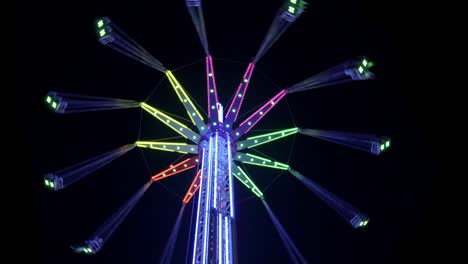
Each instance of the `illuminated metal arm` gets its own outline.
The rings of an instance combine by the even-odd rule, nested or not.
[[[257,196],[259,197],[263,197],[263,194],[258,188],[255,184],[242,169],[233,162],[232,165],[232,174],[249,189]]]
[[[289,165],[275,161],[270,160],[262,157],[247,153],[245,153],[237,152],[234,158],[234,160],[240,161],[246,164],[248,164],[266,167],[282,170],[287,170],[289,167]]]
[[[287,90],[281,90],[281,91],[261,107],[254,113],[239,125],[239,127],[234,131],[234,135],[235,139],[237,139],[254,127],[271,109],[287,94]]]
[[[286,129],[277,131],[252,137],[247,138],[246,140],[240,141],[237,142],[237,150],[241,150],[246,148],[250,148],[271,142],[281,138],[296,134],[299,130],[300,129],[295,127],[295,128]]]
[[[198,190],[200,187],[201,174],[201,170],[198,170],[198,171],[191,184],[184,198],[183,199],[183,203],[186,204],[188,203]]]
[[[198,134],[189,129],[188,127],[169,116],[163,113],[157,109],[143,102],[141,104],[142,109],[143,109],[171,128],[178,133],[184,137],[196,143],[198,142],[200,138]]]
[[[194,125],[196,125],[196,126],[200,132],[204,132],[206,128],[205,129],[205,124],[203,120],[203,118],[183,88],[174,76],[171,71],[167,70],[165,73],[169,80],[176,93],[177,94],[180,101],[181,101]]]
[[[162,142],[150,141],[136,141],[135,143],[137,147],[143,148],[147,148],[160,150],[185,154],[190,153],[194,154],[198,154],[198,147],[195,145],[189,145],[185,143]]]
[[[177,174],[197,166],[198,160],[198,155],[193,157],[185,160],[175,165],[169,165],[171,166],[167,169],[151,177],[152,181],[157,181]]]
[[[224,122],[224,126],[227,128],[232,127],[233,123],[236,121],[239,112],[249,84],[255,65],[256,64],[250,63],[246,71],[240,84],[233,97],[228,110],[226,113]]]
[[[210,126],[215,126],[215,127],[219,125],[218,121],[222,121],[223,120],[218,120],[218,102],[219,104],[218,98],[215,78],[213,65],[212,60],[212,58],[209,54],[206,58],[206,64],[207,82],[207,86],[208,108],[208,113],[210,124]]]

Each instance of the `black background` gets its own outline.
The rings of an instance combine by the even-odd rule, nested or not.
[[[392,150],[378,157],[300,135],[257,148],[276,160],[287,162],[292,145],[290,165],[369,215],[372,220],[366,229],[354,230],[308,190],[287,173],[277,178],[278,171],[248,166],[252,178],[265,193],[266,199],[305,257],[312,263],[401,263],[429,259],[438,254],[437,237],[441,232],[436,223],[435,177],[440,170],[437,154],[438,143],[434,139],[438,128],[428,123],[439,118],[430,103],[435,96],[420,83],[426,55],[419,51],[425,40],[426,24],[401,2],[335,1],[311,1],[307,10],[258,63],[243,108],[243,114],[278,92],[280,88],[293,84],[340,62],[363,54],[377,62],[373,70],[377,77],[374,81],[353,83],[290,95],[257,125],[257,129],[289,128],[295,124],[300,127],[374,133],[392,137]],[[19,28],[25,31],[17,30],[17,74],[24,100],[24,129],[30,161],[26,187],[33,192],[27,207],[26,244],[17,246],[26,249],[38,263],[154,263],[158,261],[180,207],[180,201],[191,181],[192,173],[182,174],[153,185],[101,251],[95,257],[75,255],[68,246],[86,239],[153,174],[163,169],[177,158],[177,154],[144,151],[149,164],[147,168],[139,150],[134,150],[67,189],[56,193],[45,190],[42,185],[42,175],[138,139],[141,118],[141,139],[154,139],[174,136],[174,132],[136,109],[68,115],[54,115],[44,105],[44,95],[50,90],[145,101],[162,78],[163,74],[129,59],[98,43],[93,28],[94,19],[101,16],[109,17],[171,70],[191,95],[205,110],[204,54],[183,1],[74,2],[42,1],[18,6]],[[248,63],[255,53],[282,1],[208,1],[203,4],[210,49],[213,57],[220,100],[226,105]],[[235,182],[239,263],[289,263],[289,258],[260,201]],[[185,118],[185,111],[165,79],[146,102]],[[190,205],[186,211],[173,261],[180,264],[185,262],[191,211]]]

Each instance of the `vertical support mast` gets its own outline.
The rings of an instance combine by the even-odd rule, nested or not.
[[[232,226],[234,217],[231,163],[232,161],[231,147],[232,141],[228,132],[222,131],[214,131],[206,136],[201,143],[200,158],[202,161],[200,189],[199,190],[196,228],[194,241],[193,264],[218,263],[233,263]]]

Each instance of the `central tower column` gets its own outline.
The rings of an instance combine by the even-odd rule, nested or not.
[[[228,131],[220,130],[215,130],[208,133],[203,137],[199,146],[200,159],[202,162],[200,188],[198,194],[198,200],[196,226],[194,239],[193,264],[220,263],[233,263],[233,241],[232,227],[234,219],[233,188],[231,168],[233,147],[232,140]]]

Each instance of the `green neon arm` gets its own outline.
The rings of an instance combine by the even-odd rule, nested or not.
[[[289,167],[289,165],[274,161],[258,156],[252,154],[246,153],[237,152],[235,155],[234,160],[240,161],[246,164],[248,164],[266,167],[282,170],[287,170]]]
[[[274,141],[281,138],[295,134],[300,131],[295,127],[293,128],[281,130],[274,132],[247,138],[248,139],[237,142],[237,150],[241,150],[246,148],[250,148],[267,143]]]
[[[198,143],[199,139],[200,139],[199,135],[188,128],[188,127],[169,116],[165,114],[153,107],[149,105],[144,102],[143,102],[139,105],[141,105],[142,109],[146,111],[171,128],[179,134],[188,139],[196,143]]]
[[[232,173],[237,179],[241,182],[257,196],[259,197],[263,197],[263,194],[258,188],[255,184],[242,169],[233,162],[231,167]]]
[[[199,132],[203,132],[206,130],[206,126],[203,120],[203,118],[183,88],[174,76],[171,71],[167,70],[165,73],[169,80],[176,93],[177,94],[180,101],[181,101],[194,125],[198,128]]]
[[[195,145],[189,145],[185,143],[164,142],[148,141],[136,141],[135,143],[137,147],[143,148],[147,148],[166,151],[173,152],[175,152],[185,154],[190,153],[194,154],[198,154],[198,147]]]

